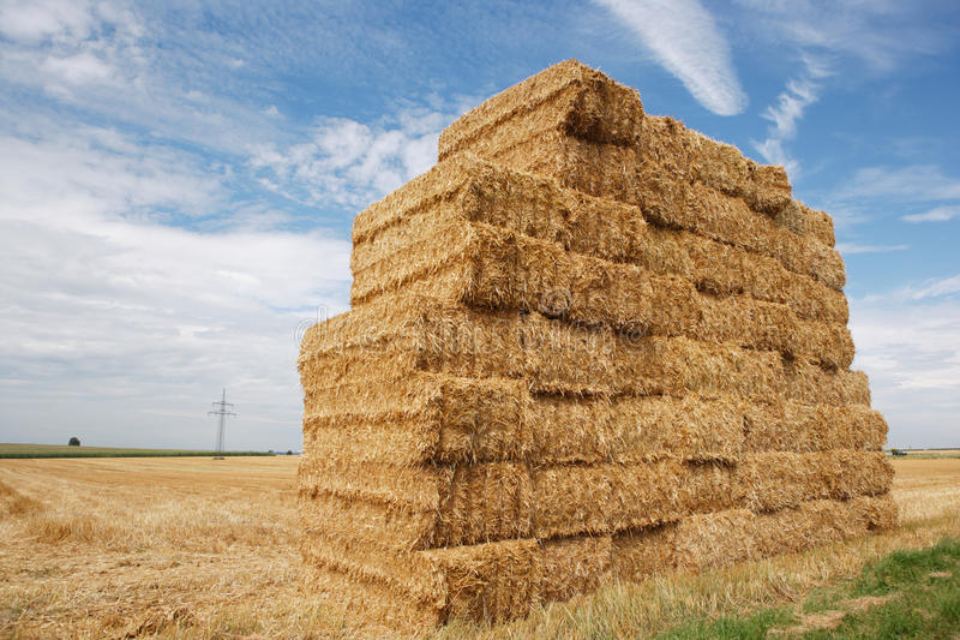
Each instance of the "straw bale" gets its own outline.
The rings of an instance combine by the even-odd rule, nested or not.
[[[781,165],[762,165],[749,161],[751,169],[751,180],[745,200],[751,207],[760,212],[770,215],[774,215],[785,207],[791,200],[792,188],[785,170]]]
[[[854,349],[852,337],[847,327],[839,324],[816,323],[800,320],[788,306],[782,304],[760,301],[745,296],[735,296],[719,298],[704,295],[699,301],[702,313],[698,330],[691,335],[704,341],[736,344],[740,346],[776,351],[792,357],[811,356],[820,362],[832,367],[848,368],[853,361]]]
[[[689,232],[680,232],[693,265],[692,279],[696,282],[698,289],[719,295],[746,293],[759,300],[785,303],[802,319],[813,321],[846,324],[849,316],[848,304],[843,292],[829,287],[812,278],[787,270],[779,260],[705,238]]]
[[[533,455],[532,436],[524,428],[526,408],[529,398],[526,386],[522,381],[495,379],[477,380],[430,374],[419,374],[398,380],[381,380],[342,385],[330,390],[307,390],[304,419],[304,448],[327,460],[377,461],[403,466],[429,462],[454,463],[525,459]]]
[[[541,539],[584,534],[603,534],[673,521],[687,515],[737,507],[760,511],[778,510],[815,499],[841,499],[886,493],[892,479],[892,468],[880,452],[832,451],[808,454],[778,453],[747,454],[737,464],[687,463],[669,459],[650,463],[541,466],[531,471],[525,464],[492,463],[455,467],[427,466],[415,469],[365,464],[340,465],[313,458],[300,463],[301,506],[310,535],[347,546],[364,543],[372,547],[402,551],[472,544],[534,535]]]
[[[600,142],[627,145],[633,144],[639,136],[643,110],[639,94],[634,90],[617,83],[601,73],[574,60],[567,60],[545,70],[491,98],[461,117],[442,132],[439,141],[439,159],[466,149],[477,150],[505,148],[538,132],[559,131],[571,136]]]
[[[453,259],[466,234],[462,226],[471,221],[516,231],[526,236],[559,244],[568,251],[618,262],[630,262],[659,274],[676,274],[693,280],[698,288],[720,294],[745,292],[761,300],[786,303],[805,319],[846,324],[848,312],[845,297],[839,292],[785,269],[777,260],[680,230],[648,227],[637,208],[559,188],[554,182],[519,172],[497,169],[485,161],[459,156],[442,164],[359,215],[355,223],[355,249],[351,257],[355,275],[354,302],[360,302],[359,289],[383,291],[385,280],[400,284],[415,275],[418,269],[434,275]],[[423,199],[401,195],[406,190],[424,192]],[[458,179],[458,166],[471,177]],[[413,213],[387,207],[414,207]]]
[[[462,224],[434,229],[435,234],[422,237],[422,249],[381,261],[385,273],[371,267],[359,273],[354,280],[352,295],[354,306],[400,290],[415,292],[439,299],[490,308],[531,310],[590,326],[604,324],[616,329],[662,336],[684,335],[711,342],[775,351],[794,357],[808,355],[829,366],[845,368],[853,361],[853,343],[846,326],[800,321],[788,306],[740,296],[717,299],[699,294],[691,282],[678,277],[651,275],[638,267],[568,253],[559,244],[540,241],[484,224]]]
[[[303,550],[306,582],[311,591],[348,610],[366,624],[383,624],[385,634],[399,630],[418,631],[459,618],[490,622],[523,616],[540,603],[568,600],[575,596],[592,592],[612,579],[612,539],[609,535],[545,541],[522,540],[396,555],[388,559],[378,572],[356,548],[344,551],[359,558],[355,566],[339,557],[323,544],[305,544]]]
[[[869,404],[869,387],[865,374],[841,370],[828,371],[809,361],[782,359],[779,353],[703,343],[683,337],[669,338],[618,333],[605,328],[582,328],[534,313],[481,312],[424,298],[388,298],[338,317],[307,331],[300,360],[302,382],[305,389],[331,388],[340,384],[378,378],[397,379],[419,371],[478,378],[501,377],[526,379],[534,390],[568,393],[615,393],[681,396],[693,391],[708,396],[731,393],[759,401],[773,402],[783,397],[807,404]],[[345,332],[353,336],[368,335],[367,345],[341,335]]]
[[[302,384],[306,390],[377,378],[396,379],[419,371],[478,378],[497,377],[526,378],[534,390],[574,393],[616,393],[681,396],[693,391],[705,395],[733,393],[758,400],[772,401],[788,390],[780,354],[705,343],[681,337],[671,338],[614,332],[605,328],[582,328],[534,313],[485,312],[415,296],[389,297],[336,317],[307,331],[300,358]],[[845,371],[806,376],[798,393],[828,392],[824,402],[835,404],[836,385],[846,383]]]
[[[471,148],[470,152],[489,159],[500,166],[556,179],[563,186],[592,196],[617,200],[628,204],[639,205],[642,182],[639,167],[639,152],[637,147],[612,144],[595,143],[566,135],[560,132],[549,131],[536,135],[505,148],[492,150]]]
[[[566,601],[578,595],[590,593],[612,579],[612,536],[584,536],[584,537],[547,541],[542,544],[542,573],[541,596],[543,601]]]
[[[308,390],[304,422],[304,450],[324,460],[366,462],[411,466],[430,463],[452,464],[503,461],[525,461],[537,464],[653,461],[663,459],[737,461],[744,451],[783,451],[808,452],[834,449],[881,450],[888,428],[881,414],[864,406],[805,405],[794,402],[751,404],[729,394],[710,399],[695,395],[632,397],[567,397],[529,393],[524,381],[492,378],[476,380],[433,374],[417,374],[398,380],[370,380],[323,390]]]
[[[710,401],[693,395],[675,399],[667,396],[604,398],[567,398],[555,396],[535,396],[527,406],[524,428],[534,442],[535,460],[539,463],[579,463],[656,461],[661,459],[734,461],[739,458],[743,447],[743,404],[732,396]]]
[[[791,200],[788,204],[772,215],[772,219],[779,225],[798,235],[808,237],[828,247],[835,247],[834,227],[832,218],[826,212],[811,209],[799,201]]]
[[[530,237],[558,243],[569,250],[617,261],[630,260],[633,240],[642,234],[645,223],[638,207],[611,200],[593,198],[573,190],[561,188],[553,179],[501,168],[469,154],[460,154],[443,162],[360,213],[354,221],[351,266],[355,274],[405,248],[416,248],[427,229],[461,222],[479,222],[513,230]]]
[[[803,219],[804,225],[804,235],[814,238],[826,246],[831,247],[835,247],[836,240],[835,239],[834,222],[832,217],[823,211],[813,209],[801,203],[800,207],[804,215]]]
[[[836,449],[880,451],[886,439],[888,427],[886,422],[880,413],[862,405],[836,406],[820,405],[812,406],[789,402],[764,405],[743,405],[746,434],[743,448],[753,451],[781,451],[810,452]]]
[[[663,169],[657,166],[652,172],[660,186],[659,191],[641,205],[644,215],[650,221],[665,226],[687,229],[706,237],[778,259],[788,269],[797,273],[811,275],[833,289],[841,290],[845,282],[845,271],[842,260],[836,251],[820,243],[781,229],[775,222],[750,210],[745,201],[700,184],[687,185],[672,183],[669,175],[663,175]]]
[[[822,404],[835,406],[854,405],[863,405],[869,407],[871,400],[868,376],[863,371],[827,371],[815,363],[798,359],[784,359],[784,368],[786,379],[786,398],[810,405]]]
[[[594,143],[553,133],[537,136],[508,149],[491,152],[472,150],[502,166],[555,178],[564,186],[594,196],[640,206],[647,221],[661,226],[686,229],[718,241],[740,247],[778,260],[788,269],[797,273],[812,275],[830,287],[839,290],[845,284],[845,270],[839,254],[813,237],[801,236],[786,230],[769,217],[753,211],[747,202],[706,184],[685,182],[668,167],[650,158],[639,158],[637,149]],[[777,195],[771,204],[757,205],[769,208],[788,206],[789,197],[782,201]],[[732,173],[755,173],[744,158],[745,164]]]
[[[732,473],[729,467],[713,464],[694,465],[668,460],[654,463],[582,465],[547,467],[536,471],[536,529],[538,537],[548,538],[588,533],[602,534],[673,521],[688,513],[710,511],[730,505]]]
[[[739,507],[758,511],[773,511],[818,499],[841,499],[882,494],[888,491],[892,480],[892,469],[882,453],[851,451],[830,451],[808,454],[784,453],[747,454],[737,465],[683,463],[671,460],[654,463],[559,466],[539,468],[535,474],[536,496],[536,530],[538,537],[566,536],[584,533],[609,533],[674,521],[692,513],[703,513]]]
[[[718,190],[730,196],[745,199],[751,194],[752,162],[743,156],[737,148],[731,145],[716,141],[700,133],[697,148],[697,152],[693,159],[698,180],[705,185]]]
[[[880,495],[889,491],[893,476],[893,468],[882,452],[834,450],[802,454],[787,452],[759,453],[743,457],[737,466],[735,484],[739,505],[755,511],[775,511],[815,499],[845,499],[861,496]]]
[[[536,540],[526,539],[396,554],[380,563],[368,561],[367,549],[339,549],[328,541],[313,537],[302,545],[303,555],[310,572],[320,576],[327,574],[350,576],[351,582],[362,588],[369,587],[378,597],[369,599],[369,604],[378,608],[382,606],[400,606],[406,617],[429,624],[441,623],[453,618],[498,621],[525,615],[531,607],[539,603],[542,565],[539,546]],[[373,610],[369,615],[377,620],[391,621],[392,615]]]
[[[343,613],[345,619],[365,627],[372,633],[378,633],[385,637],[399,633],[414,634],[436,627],[445,621],[442,608],[426,603],[420,603],[408,597],[399,596],[386,587],[375,583],[361,581],[352,576],[312,562],[305,553],[302,578],[305,589],[311,594],[328,603],[338,613]]]
[[[365,463],[343,464],[312,457],[300,461],[299,484],[302,496],[331,496],[383,506],[380,526],[393,531],[390,515],[401,511],[408,514],[433,513],[433,523],[417,516],[402,520],[403,527],[398,527],[396,544],[404,548],[424,548],[470,544],[531,535],[534,493],[531,476],[527,466],[521,463],[489,463],[466,466],[445,466],[399,467]],[[372,515],[372,523],[379,520]]]
[[[801,551],[815,546],[896,526],[896,505],[889,496],[855,498],[849,501],[817,500],[804,503],[795,508],[759,515],[745,509],[728,510],[710,514],[692,515],[677,522],[615,536],[613,542],[613,563],[615,576],[620,579],[637,581],[652,575],[678,569],[693,571],[761,558],[780,553]]]
[[[683,123],[671,117],[645,115],[642,125],[642,132],[639,149],[642,161],[652,162],[662,167],[681,182],[691,183],[699,178],[697,159],[702,141],[702,136],[686,128]]]

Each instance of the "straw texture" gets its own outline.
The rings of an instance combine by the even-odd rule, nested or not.
[[[844,270],[830,217],[795,200],[783,167],[759,165],[732,147],[690,130],[676,119],[646,115],[638,93],[575,61],[566,61],[506,90],[460,118],[440,135],[439,164],[357,215],[353,230],[351,310],[307,330],[298,362],[304,393],[303,448],[298,475],[305,588],[347,607],[380,635],[422,631],[456,618],[495,622],[525,615],[535,606],[584,594],[614,579],[633,580],[672,570],[696,570],[803,549],[896,526],[897,512],[889,494],[893,471],[882,451],[888,424],[870,405],[870,385],[864,373],[850,370],[855,350],[849,329]]]

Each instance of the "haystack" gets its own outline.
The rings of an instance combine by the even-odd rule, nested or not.
[[[357,215],[353,231],[351,311],[311,328],[303,341],[299,365],[305,394],[304,451],[299,473],[307,584],[375,624],[414,629],[441,624],[455,617],[494,621],[525,615],[534,606],[592,591],[613,580],[636,580],[668,570],[696,570],[801,549],[895,526],[897,515],[889,494],[893,471],[881,451],[888,426],[872,408],[866,375],[849,369],[854,354],[843,287],[845,276],[829,216],[794,200],[783,168],[758,165],[731,147],[687,129],[674,119],[646,115],[637,93],[574,61],[560,63],[480,105],[443,131],[438,166]]]

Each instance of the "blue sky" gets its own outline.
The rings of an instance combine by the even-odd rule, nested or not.
[[[584,0],[580,2],[210,2],[127,3],[120,0],[0,0],[0,441],[60,443],[77,434],[88,444],[212,447],[216,424],[204,413],[224,385],[241,415],[227,428],[230,448],[299,448],[301,397],[295,366],[298,335],[311,320],[348,308],[350,226],[357,211],[433,165],[440,130],[481,100],[560,60],[575,57],[640,90],[647,112],[681,118],[688,126],[740,147],[749,157],[788,166],[796,197],[835,216],[840,250],[846,259],[858,366],[871,374],[875,405],[889,418],[893,446],[960,446],[960,124],[960,6],[952,2],[761,0]]]

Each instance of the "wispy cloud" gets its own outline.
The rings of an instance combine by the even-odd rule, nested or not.
[[[960,204],[956,205],[950,205],[937,207],[923,213],[902,216],[901,220],[912,223],[933,222],[946,222],[960,217]]]
[[[960,304],[950,294],[960,290],[960,275],[878,295],[850,299],[851,315],[850,325],[857,348],[855,367],[864,369],[870,376],[874,406],[883,412],[890,425],[889,443],[896,446],[953,446],[959,429],[957,398],[960,393]]]
[[[664,68],[679,79],[701,105],[719,115],[737,115],[745,109],[748,102],[733,64],[729,45],[710,12],[697,0],[593,0],[598,4],[607,8],[630,28]]]
[[[918,300],[952,295],[960,292],[960,275],[956,276],[930,281],[915,289],[907,289],[906,292],[911,299]]]
[[[923,202],[960,199],[960,178],[945,175],[942,169],[936,165],[910,165],[902,167],[890,167],[886,166],[870,167],[858,170],[849,183],[839,193],[840,197],[853,198],[875,198],[892,199],[898,202]]]
[[[0,315],[0,333],[17,338],[0,343],[0,440],[64,440],[67,430],[84,432],[91,443],[131,445],[208,446],[202,409],[221,386],[227,385],[244,406],[244,418],[231,430],[231,447],[298,446],[300,393],[295,370],[297,324],[316,315],[313,306],[342,311],[349,282],[349,238],[320,229],[294,233],[262,223],[273,218],[260,202],[238,202],[231,194],[230,175],[207,171],[203,159],[188,151],[145,147],[141,141],[112,129],[80,128],[48,122],[32,136],[3,135],[0,142],[0,248],[8,265],[0,273],[0,295],[6,311]],[[219,218],[213,230],[199,230],[166,223],[172,214]],[[244,210],[256,209],[259,225],[242,224]],[[43,422],[42,434],[28,429]]]
[[[777,43],[788,42],[806,51],[834,54],[855,60],[876,73],[889,73],[916,56],[938,53],[954,46],[958,30],[947,20],[937,20],[936,16],[949,11],[949,3],[938,5],[928,2],[898,2],[894,0],[859,0],[852,2],[824,2],[820,0],[736,0],[740,5],[748,10],[759,34]]]
[[[836,244],[836,250],[843,255],[868,254],[875,253],[885,253],[909,249],[909,245],[902,244],[894,245],[880,245],[862,244],[850,242],[844,242]]]
[[[797,132],[797,124],[804,114],[806,109],[819,99],[822,86],[820,81],[830,75],[830,70],[823,61],[808,55],[803,57],[804,69],[799,76],[788,81],[785,90],[779,94],[776,104],[768,106],[761,115],[773,124],[768,131],[768,136],[763,142],[753,142],[754,146],[767,162],[782,165],[795,179],[799,171],[799,163],[786,152],[784,144],[794,138]]]
[[[263,184],[292,198],[311,203],[334,203],[350,207],[361,207],[383,196],[431,167],[437,160],[437,142],[440,132],[455,116],[454,112],[428,109],[415,109],[401,112],[399,116],[382,123],[370,124],[344,118],[324,118],[319,121],[308,141],[280,149],[273,145],[265,145],[253,148],[250,165]]]

